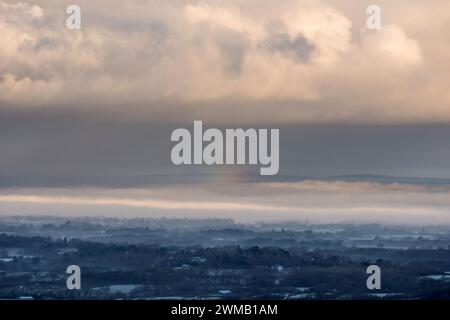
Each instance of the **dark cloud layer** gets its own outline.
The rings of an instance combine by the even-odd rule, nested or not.
[[[14,185],[26,186],[67,185],[134,186],[153,184],[202,181],[202,176],[213,175],[225,177],[237,168],[220,169],[206,166],[177,167],[171,164],[170,157],[171,144],[169,135],[173,129],[179,127],[192,128],[192,122],[165,124],[114,119],[89,115],[41,113],[23,114],[1,113],[0,122],[0,180],[3,187]],[[364,174],[444,178],[450,178],[450,125],[373,125],[300,124],[280,126],[280,175],[272,178],[280,180],[306,176],[313,177],[341,175]],[[238,169],[250,179],[258,179],[258,169],[246,166]],[[204,127],[216,127],[205,121]],[[257,127],[273,127],[273,123]],[[244,129],[255,125],[243,125]],[[237,125],[229,124],[231,128]]]

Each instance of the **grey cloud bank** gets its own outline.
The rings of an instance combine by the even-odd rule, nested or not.
[[[203,181],[201,177],[219,179],[225,179],[236,174],[251,180],[259,174],[257,166],[239,166],[235,169],[211,167],[178,167],[172,164],[170,157],[173,144],[170,140],[171,133],[175,128],[192,126],[192,122],[180,123],[174,125],[112,120],[90,116],[43,114],[28,116],[1,113],[0,122],[0,183],[2,187],[15,186],[71,186],[90,185],[108,187],[128,187],[145,185]],[[284,125],[280,127],[280,170],[277,179],[287,178],[366,174],[427,178],[450,178],[450,125],[391,125],[373,126],[351,125],[328,125]]]

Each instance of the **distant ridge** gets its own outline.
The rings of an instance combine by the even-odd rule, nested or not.
[[[358,182],[374,182],[390,184],[394,183],[405,184],[415,184],[438,185],[445,185],[450,184],[450,178],[428,178],[406,177],[388,176],[382,175],[362,174],[357,175],[342,175],[317,177],[313,176],[276,176],[270,181],[285,182],[298,182],[310,180],[315,181],[335,181]],[[262,180],[269,180],[262,177],[261,181]]]
[[[284,175],[281,174],[273,176],[246,175],[238,180],[234,179],[233,175],[222,174],[218,180],[211,180],[211,176],[200,172],[196,174],[177,174],[171,175],[167,174],[151,175],[129,176],[119,176],[105,177],[101,176],[73,177],[34,178],[22,177],[10,177],[0,176],[0,189],[4,188],[19,187],[35,188],[42,187],[78,187],[76,186],[89,187],[122,188],[154,186],[163,185],[217,183],[231,183],[235,182],[250,183],[254,182],[279,183],[310,181],[333,181],[356,182],[372,182],[388,184],[396,183],[401,184],[432,185],[450,185],[450,178],[429,178],[403,177],[366,174],[348,175],[318,176]]]

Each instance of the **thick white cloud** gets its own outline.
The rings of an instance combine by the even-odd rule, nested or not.
[[[33,3],[0,0],[0,105],[4,108],[25,108],[48,107],[111,113],[150,119],[181,120],[186,114],[217,122],[235,120],[249,122],[269,121],[292,122],[421,122],[450,121],[450,94],[445,86],[449,83],[450,55],[445,31],[450,27],[450,2],[437,0],[433,6],[424,6],[422,1],[379,1],[382,9],[383,25],[380,31],[365,30],[365,4],[350,6],[339,0],[237,1],[185,1],[181,0],[159,1],[79,1],[82,11],[82,31],[70,31],[65,28],[66,8],[70,2],[44,0]],[[431,19],[433,23],[423,23]]]

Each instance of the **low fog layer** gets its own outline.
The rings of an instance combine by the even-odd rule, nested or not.
[[[295,183],[222,183],[164,186],[140,189],[73,188],[69,189],[2,189],[0,196],[0,215],[29,214],[67,216],[165,217],[228,217],[241,221],[264,221],[293,220],[315,222],[370,222],[374,223],[427,225],[434,224],[450,224],[450,185],[440,185],[385,184],[370,182],[345,182],[306,181]]]

